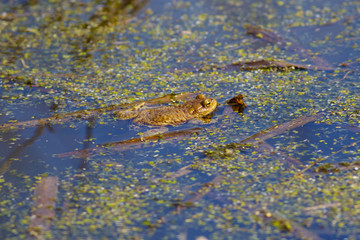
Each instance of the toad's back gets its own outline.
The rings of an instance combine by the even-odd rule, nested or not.
[[[187,109],[176,107],[171,106],[167,106],[165,107],[161,107],[153,109],[149,109],[141,111],[134,119],[134,123],[150,125],[156,125],[160,126],[171,125],[175,125],[183,123],[195,117],[192,116],[192,115],[187,112]]]
[[[217,103],[215,99],[210,98],[206,98],[201,94],[196,97],[196,98],[178,106],[167,106],[150,109],[140,110],[132,113],[134,118],[133,122],[142,125],[153,125],[157,126],[176,125],[181,124],[191,119],[195,118],[199,118],[207,115],[216,109]],[[121,118],[123,114],[116,114]]]

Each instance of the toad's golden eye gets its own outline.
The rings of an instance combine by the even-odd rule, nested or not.
[[[212,104],[211,103],[210,99],[204,99],[202,102],[202,106],[207,108],[208,107]]]

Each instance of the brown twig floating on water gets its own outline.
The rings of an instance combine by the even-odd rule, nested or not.
[[[237,143],[238,145],[249,144],[256,145],[260,144],[266,140],[273,137],[281,134],[287,131],[289,131],[301,126],[302,126],[310,122],[312,122],[320,118],[323,115],[320,113],[308,116],[302,116],[296,119],[280,124],[276,125],[258,133],[251,136]]]
[[[103,144],[102,146],[75,151],[65,153],[57,154],[57,157],[61,158],[65,157],[69,157],[78,158],[86,156],[86,157],[93,156],[109,149],[112,151],[120,152],[135,149],[141,148],[145,142],[151,141],[153,142],[157,142],[164,139],[168,140],[176,138],[183,138],[190,135],[198,133],[203,129],[201,128],[191,128],[193,129],[182,130],[153,135],[145,137],[135,138],[123,141]]]
[[[134,106],[143,103],[146,105],[155,105],[165,103],[169,103],[175,101],[179,101],[194,97],[196,95],[193,93],[189,93],[185,92],[180,94],[168,94],[162,97],[151,99],[149,100],[123,104],[117,105],[112,105],[108,107],[93,109],[76,111],[76,112],[61,114],[55,114],[53,117],[32,120],[19,122],[11,122],[0,125],[0,130],[5,129],[17,129],[22,128],[33,127],[41,125],[62,124],[73,120],[80,119],[86,120],[88,119],[95,118],[100,115],[107,113],[112,113],[115,111]]]
[[[244,71],[265,70],[283,71],[292,70],[299,70],[314,69],[314,66],[313,66],[309,64],[300,64],[292,63],[282,60],[270,60],[260,59],[262,60],[246,61],[240,61],[229,64],[225,66],[215,65],[204,66],[198,70],[202,71],[211,70],[234,71]]]
[[[277,33],[273,31],[259,27],[254,26],[250,24],[245,24],[244,27],[247,31],[246,33],[253,36],[261,39],[270,43],[275,44],[284,49],[293,51],[298,54],[302,57],[310,60],[315,64],[307,67],[316,70],[334,70],[334,66],[324,59],[320,57],[315,55],[311,50],[304,48],[292,42],[287,40],[282,37]]]
[[[265,70],[268,69],[283,70],[300,69],[298,70],[312,69],[311,65],[298,64],[292,63],[287,62],[283,60],[260,60],[256,61],[246,61],[244,62],[240,61],[230,64],[225,67],[224,66],[224,70],[247,70],[247,71],[263,69]]]
[[[30,220],[28,231],[30,235],[36,238],[40,238],[40,236],[44,235],[50,228],[51,222],[55,216],[55,210],[56,202],[58,191],[58,177],[54,177],[48,176],[49,177],[42,178],[35,188],[34,194],[34,198],[35,198]]]

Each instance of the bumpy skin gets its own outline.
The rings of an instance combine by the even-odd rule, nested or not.
[[[217,100],[210,98],[205,98],[205,95],[200,94],[195,99],[178,106],[168,106],[136,111],[119,113],[116,115],[120,118],[127,118],[134,117],[133,122],[142,125],[153,125],[157,126],[176,125],[181,124],[191,119],[196,118],[200,118],[205,116],[214,111],[217,105]]]

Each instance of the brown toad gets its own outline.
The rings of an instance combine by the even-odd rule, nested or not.
[[[115,112],[115,116],[121,119],[130,119],[134,118],[133,122],[142,125],[153,125],[157,126],[176,125],[184,123],[189,120],[196,118],[201,118],[209,114],[215,110],[217,106],[217,101],[212,98],[206,98],[204,95],[200,94],[194,99],[186,102],[178,106],[166,106],[149,109],[140,110],[142,109],[138,109],[144,105],[144,104],[137,106],[137,108],[133,110],[122,111]]]

